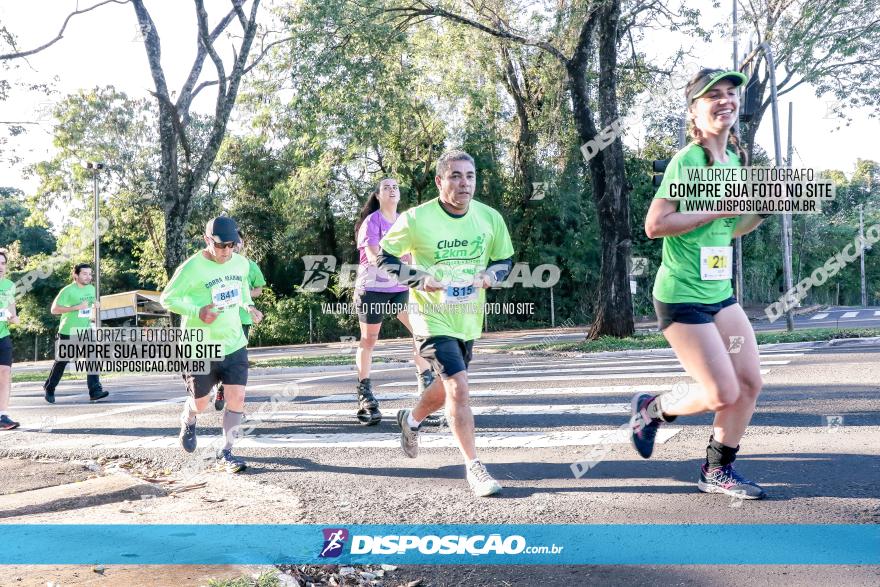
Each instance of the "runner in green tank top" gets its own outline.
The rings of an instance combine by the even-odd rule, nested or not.
[[[661,395],[637,394],[632,400],[631,437],[633,445],[643,458],[651,457],[658,426],[677,417],[713,411],[715,416],[706,458],[699,475],[698,488],[707,493],[721,493],[744,499],[760,499],[766,494],[759,485],[739,475],[732,466],[742,437],[753,413],[762,385],[756,339],[749,320],[733,295],[731,283],[732,254],[731,239],[755,230],[763,220],[759,215],[716,214],[680,214],[677,202],[669,198],[669,184],[682,180],[686,167],[730,167],[748,164],[731,130],[737,119],[739,104],[736,88],[747,80],[740,72],[703,69],[689,82],[686,91],[690,128],[693,141],[671,159],[645,221],[645,229],[649,238],[663,237],[661,268],[657,272],[653,293],[660,328],[686,371],[698,383]]]

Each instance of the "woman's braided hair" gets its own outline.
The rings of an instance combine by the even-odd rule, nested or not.
[[[705,144],[702,132],[694,123],[692,112],[689,104],[688,109],[688,133],[693,140],[702,147],[706,157],[708,166],[714,165],[714,159],[710,151]],[[728,148],[734,152],[739,158],[742,166],[747,166],[750,164],[747,152],[740,143],[739,138],[731,131],[728,135]],[[692,77],[687,86],[685,92],[686,96],[690,95],[695,85],[705,78],[705,76],[715,70],[703,68]]]

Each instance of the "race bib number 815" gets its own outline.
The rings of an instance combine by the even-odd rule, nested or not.
[[[700,256],[700,266],[701,280],[726,280],[732,278],[732,247],[729,246],[725,247],[701,247]]]
[[[472,284],[449,284],[443,292],[443,303],[450,304],[459,304],[471,302],[477,299],[478,290],[476,286]]]

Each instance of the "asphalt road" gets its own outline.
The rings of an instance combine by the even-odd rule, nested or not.
[[[499,498],[479,499],[469,493],[460,456],[447,430],[422,433],[421,456],[410,460],[399,450],[395,410],[413,405],[416,392],[414,367],[404,362],[377,365],[371,376],[386,419],[376,427],[363,427],[354,419],[354,375],[350,367],[254,372],[249,385],[248,413],[263,420],[236,450],[251,464],[243,477],[276,496],[287,506],[235,509],[235,521],[251,523],[493,523],[880,523],[880,454],[880,415],[876,409],[880,380],[880,347],[856,341],[822,348],[766,348],[762,350],[765,389],[741,450],[737,469],[766,487],[770,498],[755,503],[699,493],[695,485],[710,430],[710,416],[681,419],[666,428],[652,460],[638,458],[618,428],[627,421],[627,405],[636,386],[661,391],[687,379],[670,350],[615,356],[554,357],[478,352],[471,369],[472,402],[475,407],[479,456],[505,488]],[[81,458],[107,456],[148,460],[160,468],[183,469],[191,462],[177,444],[178,416],[184,391],[177,377],[106,379],[109,401],[89,404],[83,382],[65,382],[58,388],[56,405],[45,404],[38,383],[15,384],[12,414],[24,424],[22,430],[0,435],[0,449],[19,455]],[[218,438],[219,414],[200,416],[200,447]],[[877,584],[877,568],[847,568],[848,584]],[[706,582],[745,576],[765,580],[760,567],[739,567]],[[436,571],[437,584],[505,584],[477,580],[459,583],[449,569]],[[799,584],[811,584],[810,578],[829,577],[829,567],[812,576],[801,566],[789,578]],[[522,569],[494,569],[490,576],[528,582]],[[600,462],[579,479],[574,476],[570,465],[585,460]],[[89,515],[74,511],[62,513],[65,521],[83,523]],[[640,574],[630,569],[601,577],[623,580]],[[710,575],[680,569],[674,576],[697,578]],[[657,578],[657,568],[640,576]]]

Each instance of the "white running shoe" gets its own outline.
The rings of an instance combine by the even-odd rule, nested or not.
[[[467,480],[471,488],[474,492],[476,496],[485,497],[499,493],[502,489],[499,483],[493,479],[487,471],[485,467],[479,460],[476,460],[467,467]]]
[[[397,421],[401,429],[401,447],[408,458],[416,458],[418,454],[418,429],[411,429],[407,422],[411,410],[401,409],[397,415]]]

